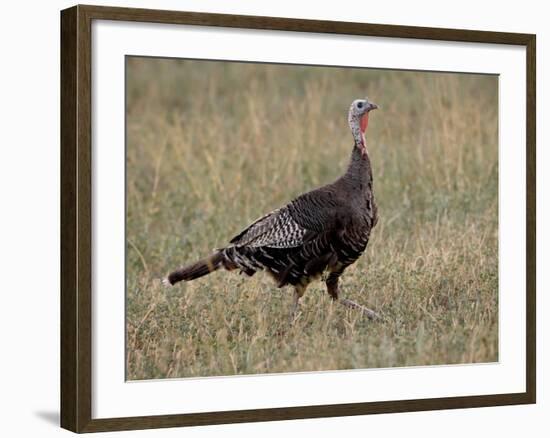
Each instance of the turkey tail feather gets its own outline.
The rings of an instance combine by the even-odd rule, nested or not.
[[[189,265],[179,268],[168,275],[164,282],[173,285],[178,282],[183,281],[190,281],[211,273],[223,266],[223,261],[224,257],[223,252],[219,251],[206,258]]]

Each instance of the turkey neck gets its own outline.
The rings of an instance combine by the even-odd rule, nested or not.
[[[347,191],[358,193],[363,193],[372,190],[372,172],[370,158],[364,145],[355,143],[346,173],[341,177],[339,181]]]

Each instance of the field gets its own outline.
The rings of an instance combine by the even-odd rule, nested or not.
[[[144,379],[487,362],[498,361],[498,83],[496,77],[473,75],[129,58],[127,62],[127,263],[127,379]],[[352,100],[366,96],[382,108],[371,114],[367,140],[374,173],[374,189],[380,217],[364,255],[341,278],[342,295],[381,313],[381,320],[371,322],[356,312],[331,302],[321,281],[312,284],[304,297],[298,320],[289,326],[292,288],[277,289],[267,274],[260,273],[251,278],[223,271],[166,290],[158,280],[175,268],[209,254],[213,248],[220,247],[254,219],[282,205],[303,192],[334,180],[345,170],[353,145],[346,114]]]

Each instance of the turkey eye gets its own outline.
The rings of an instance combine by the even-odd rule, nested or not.
[[[361,102],[360,101],[357,105],[357,106],[360,110],[363,106],[363,103]]]

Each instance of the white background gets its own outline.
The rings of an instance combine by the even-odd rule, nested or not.
[[[1,348],[0,368],[2,415],[0,430],[8,436],[54,436],[68,433],[57,428],[59,389],[58,367],[59,363],[59,118],[59,10],[73,4],[61,1],[6,3],[3,7],[1,37],[3,51],[0,87],[0,107],[3,111],[0,132],[0,187],[3,204],[0,230],[3,310],[0,320]],[[542,123],[550,96],[543,79],[550,74],[545,53],[550,30],[545,30],[549,15],[542,10],[544,2],[526,1],[519,3],[464,1],[451,4],[440,2],[377,2],[367,1],[311,2],[205,1],[112,1],[106,4],[113,5],[356,21],[527,32],[538,34],[538,184],[538,289],[539,403],[534,406],[505,407],[433,412],[208,427],[108,434],[115,436],[202,436],[273,436],[307,434],[330,436],[350,434],[393,436],[400,435],[429,437],[496,436],[543,436],[542,426],[548,426],[544,415],[550,406],[547,395],[549,389],[542,371],[543,363],[548,363],[548,353],[541,348],[549,326],[542,321],[542,310],[546,303],[542,291],[548,288],[548,275],[543,268],[550,242],[548,230],[540,225],[550,219],[547,204],[542,202],[549,187],[541,169],[550,165],[548,151],[543,149],[547,134]]]

